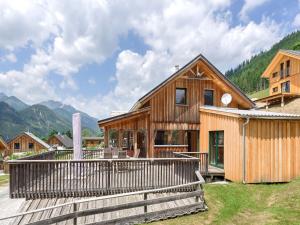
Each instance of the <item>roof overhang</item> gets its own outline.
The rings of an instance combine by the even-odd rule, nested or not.
[[[99,120],[98,123],[99,127],[103,127],[111,124],[121,122],[123,120],[129,120],[134,119],[148,113],[150,111],[150,107],[149,107],[138,110],[122,114],[112,117],[107,118],[102,120]]]
[[[241,115],[243,114],[229,112],[223,111],[216,109],[211,109],[203,107],[200,107],[200,112],[204,112],[214,114],[225,116],[233,117],[238,118],[246,119],[248,118],[252,119],[256,119],[275,120],[300,120],[300,115],[291,115],[293,114],[287,115],[274,115],[276,114],[275,111],[273,116],[263,115],[251,115],[251,111],[254,111],[252,110],[247,110],[249,111],[249,115]]]
[[[300,56],[296,54],[291,54],[293,53],[283,50],[279,50],[273,58],[265,70],[262,74],[261,77],[264,78],[268,78],[270,77],[272,72],[278,63],[279,63],[283,56],[288,56],[293,58],[300,59]]]

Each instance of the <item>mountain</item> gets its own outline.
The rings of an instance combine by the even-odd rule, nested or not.
[[[7,103],[7,104],[13,108],[18,111],[22,110],[28,107],[28,105],[27,104],[23,102],[19,99],[14,96],[9,96],[9,97],[2,93],[0,93],[0,101],[3,102]]]
[[[50,132],[56,131],[62,133],[72,130],[72,114],[76,112],[80,112],[82,117],[82,126],[83,130],[91,135],[102,135],[97,125],[97,119],[92,117],[85,113],[77,110],[73,107],[69,105],[65,105],[59,102],[53,101],[42,102],[41,104],[37,104],[30,106],[20,100],[14,96],[9,97],[3,93],[0,93],[0,134],[6,139],[12,138],[21,132],[28,130],[42,138],[48,136]]]
[[[28,123],[32,126],[29,127],[34,130],[41,136],[46,136],[50,133],[48,132],[54,130],[59,131],[65,131],[65,132],[71,129],[71,123],[58,116],[57,114],[47,107],[43,105],[37,104],[29,107],[21,111],[20,112],[21,117]]]
[[[52,110],[58,115],[62,117],[71,122],[72,120],[72,114],[79,112],[81,115],[81,119],[82,127],[87,128],[88,128],[95,131],[98,130],[97,119],[93,117],[92,117],[85,113],[76,109],[73,107],[69,105],[67,105],[57,101],[49,100],[50,101],[45,101],[40,103],[41,105],[45,105],[46,106]]]
[[[30,124],[25,121],[16,110],[4,102],[0,102],[0,134],[6,139],[10,138],[18,134],[19,132],[27,130],[30,126]]]
[[[262,52],[254,56],[249,60],[243,62],[235,68],[230,70],[224,74],[243,91],[247,93],[251,93],[268,87],[267,81],[263,81],[260,77],[263,72],[266,68],[279,49],[285,49],[300,50],[300,31],[297,31],[286,36],[280,41],[274,45],[267,51]]]

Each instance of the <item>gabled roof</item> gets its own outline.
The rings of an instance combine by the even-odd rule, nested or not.
[[[24,132],[22,133],[21,133],[15,137],[10,140],[9,142],[10,142],[19,137],[25,134],[27,136],[28,136],[43,146],[47,149],[51,148],[50,147],[50,145],[49,145],[45,142],[33,134],[29,132]]]
[[[300,60],[300,51],[292,50],[290,50],[280,49],[273,58],[265,70],[260,77],[267,78],[271,76],[271,73],[274,68],[283,56],[287,56],[295,58]]]
[[[69,137],[67,135],[63,135],[57,134],[55,135],[54,135],[61,143],[64,147],[68,148],[72,148],[73,146],[73,140]]]
[[[210,68],[213,70],[213,71],[217,76],[219,78],[231,88],[248,103],[250,107],[254,107],[255,105],[239,88],[230,81],[211,63],[201,54],[197,56],[189,62],[184,66],[174,73],[169,77],[161,83],[155,87],[138,100],[130,110],[131,111],[133,111],[139,108],[143,101],[148,98],[170,82],[171,81],[175,79],[179,76],[184,72],[201,60]]]
[[[219,113],[225,115],[223,114],[230,116],[237,116],[243,118],[248,118],[267,119],[293,119],[300,120],[300,115],[295,114],[283,113],[266,111],[256,110],[255,109],[249,110],[243,110],[235,108],[216,107],[212,106],[202,106],[201,108],[200,106],[200,111],[215,113]]]
[[[45,142],[33,134],[29,132],[24,132],[24,133],[33,139],[37,142],[42,145],[46,148],[49,149],[50,147],[50,145],[49,145]]]

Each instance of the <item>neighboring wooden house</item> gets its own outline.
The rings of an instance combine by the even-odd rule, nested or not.
[[[202,55],[199,55],[164,81],[141,98],[137,102],[128,113],[98,121],[100,127],[104,128],[105,137],[104,141],[106,146],[111,145],[116,145],[125,149],[140,150],[140,156],[145,157],[152,157],[162,151],[197,151],[199,148],[199,133],[200,129],[199,106],[206,105],[222,106],[221,97],[224,93],[231,93],[233,100],[229,106],[247,109],[254,107],[254,103],[234,85]]]
[[[102,137],[82,137],[83,145],[85,147],[96,147],[100,145],[102,142],[103,144],[104,138]]]
[[[300,176],[300,140],[300,115],[252,110],[241,110],[229,108],[211,107],[204,106],[200,108],[200,152],[209,152],[209,164],[220,168],[224,168],[225,174],[225,178],[229,180],[249,183],[272,182],[287,182],[296,177]]]
[[[20,152],[33,151],[38,152],[42,150],[46,150],[50,149],[50,146],[45,142],[33,134],[29,132],[23,132],[12,139],[7,143],[10,149],[14,152]]]
[[[11,150],[9,148],[7,144],[0,135],[0,153],[2,157],[4,157],[10,154]]]
[[[72,149],[73,147],[73,140],[69,137],[67,135],[55,134],[48,139],[47,143],[51,146],[55,148]]]
[[[300,96],[300,51],[288,50],[279,50],[266,69],[263,73],[261,77],[269,80],[269,96],[257,100],[258,102],[262,102],[266,103],[266,106],[276,103],[280,102],[283,107],[286,99],[298,97]]]

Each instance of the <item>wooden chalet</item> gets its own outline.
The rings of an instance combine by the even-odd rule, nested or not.
[[[51,148],[48,144],[33,134],[29,132],[23,132],[12,139],[7,143],[10,149],[14,152],[25,152],[30,151],[39,152],[42,150],[47,150]]]
[[[300,51],[288,50],[279,50],[266,69],[263,73],[261,77],[269,80],[269,96],[257,100],[258,102],[262,102],[266,103],[266,108],[271,104],[277,103],[281,103],[281,106],[284,106],[286,99],[298,97],[300,96]]]
[[[96,147],[100,145],[102,142],[103,144],[104,138],[102,137],[82,137],[83,146],[86,147]]]
[[[73,148],[73,142],[71,138],[66,135],[56,134],[55,134],[48,139],[47,143],[51,146],[56,148],[71,149]]]
[[[233,99],[229,106],[244,109],[251,109],[255,104],[234,85],[201,54],[180,69],[137,101],[129,112],[127,113],[101,120],[98,123],[100,127],[104,129],[105,136],[104,140],[105,146],[113,145],[127,150],[140,151],[140,157],[152,157],[162,152],[171,151],[175,151],[194,152],[199,150],[200,113],[199,108],[204,105],[222,106],[221,97],[224,93],[230,93]]]

